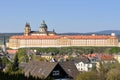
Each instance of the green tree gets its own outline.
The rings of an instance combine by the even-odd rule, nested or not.
[[[12,63],[8,60],[8,58],[4,56],[2,59],[2,62],[3,66],[7,66],[8,65]]]
[[[19,49],[17,53],[18,55],[19,62],[28,62],[29,60],[27,53],[26,48],[22,48],[20,49]]]
[[[1,57],[0,60],[0,71],[3,67],[3,63]]]
[[[106,75],[105,72],[106,74],[104,66],[101,61],[100,63],[99,61],[99,66],[98,70],[99,78],[101,80],[105,80],[106,78],[105,79]]]
[[[14,58],[14,62],[12,64],[12,71],[18,71],[19,69],[19,65],[18,54],[16,54]]]
[[[97,76],[96,72],[90,71],[92,72],[85,72],[81,73],[78,75],[76,80],[99,80],[98,75]]]
[[[108,70],[110,71],[107,73],[107,79],[105,80],[120,80],[120,69],[115,68],[115,69]]]
[[[117,53],[119,53],[120,52],[120,48],[118,47],[112,47],[109,51],[110,54]]]

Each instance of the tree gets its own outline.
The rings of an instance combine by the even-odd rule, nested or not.
[[[24,53],[23,57],[24,55],[24,62],[28,62],[29,61],[29,57],[28,57],[27,53]]]
[[[106,80],[120,80],[120,64],[118,63],[116,63],[112,65],[111,69],[107,72],[106,76]]]
[[[120,69],[115,68],[115,69],[108,70],[110,71],[107,73],[107,80],[120,80]]]
[[[0,60],[0,70],[3,69],[3,65],[1,57]]]
[[[21,48],[21,50],[20,48],[16,54],[18,55],[19,62],[28,62],[29,60],[26,50],[26,48]]]
[[[109,51],[109,53],[113,54],[114,53],[119,53],[120,52],[120,48],[118,47],[112,47]]]
[[[98,72],[99,76],[99,79],[101,80],[105,80],[106,75],[105,72],[106,74],[104,66],[102,63],[102,62],[99,62]]]
[[[96,72],[90,71],[92,72],[85,72],[81,73],[78,75],[76,80],[99,80],[98,75],[97,76]]]
[[[18,58],[18,54],[16,54],[14,60],[13,64],[12,65],[12,71],[18,71],[19,69],[19,63]]]

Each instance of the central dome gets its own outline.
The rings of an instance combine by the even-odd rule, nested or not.
[[[30,27],[30,24],[27,22],[26,21],[25,27]]]
[[[47,28],[47,25],[46,25],[44,20],[43,20],[40,26],[40,28]]]

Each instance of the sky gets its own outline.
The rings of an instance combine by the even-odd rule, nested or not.
[[[42,20],[46,20],[45,21],[48,27],[48,30],[52,31],[54,28],[57,33],[77,32],[79,33],[94,32],[104,30],[120,30],[120,0],[1,0],[0,3],[0,33],[5,33],[22,32],[24,31],[24,27],[26,22],[30,23],[31,29],[34,31],[38,31]]]

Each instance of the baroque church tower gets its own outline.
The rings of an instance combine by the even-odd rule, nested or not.
[[[28,35],[32,36],[34,35],[35,36],[47,36],[56,35],[55,30],[51,31],[48,31],[48,28],[44,20],[43,20],[40,26],[39,31],[31,31],[31,28],[29,23],[27,23],[25,24],[24,33],[25,36],[30,36]]]
[[[26,24],[24,30],[24,35],[28,36],[29,34],[30,36],[31,29],[30,24],[26,22]]]
[[[48,28],[44,20],[43,20],[40,26],[40,30],[38,31],[45,33],[47,32],[47,28]]]

